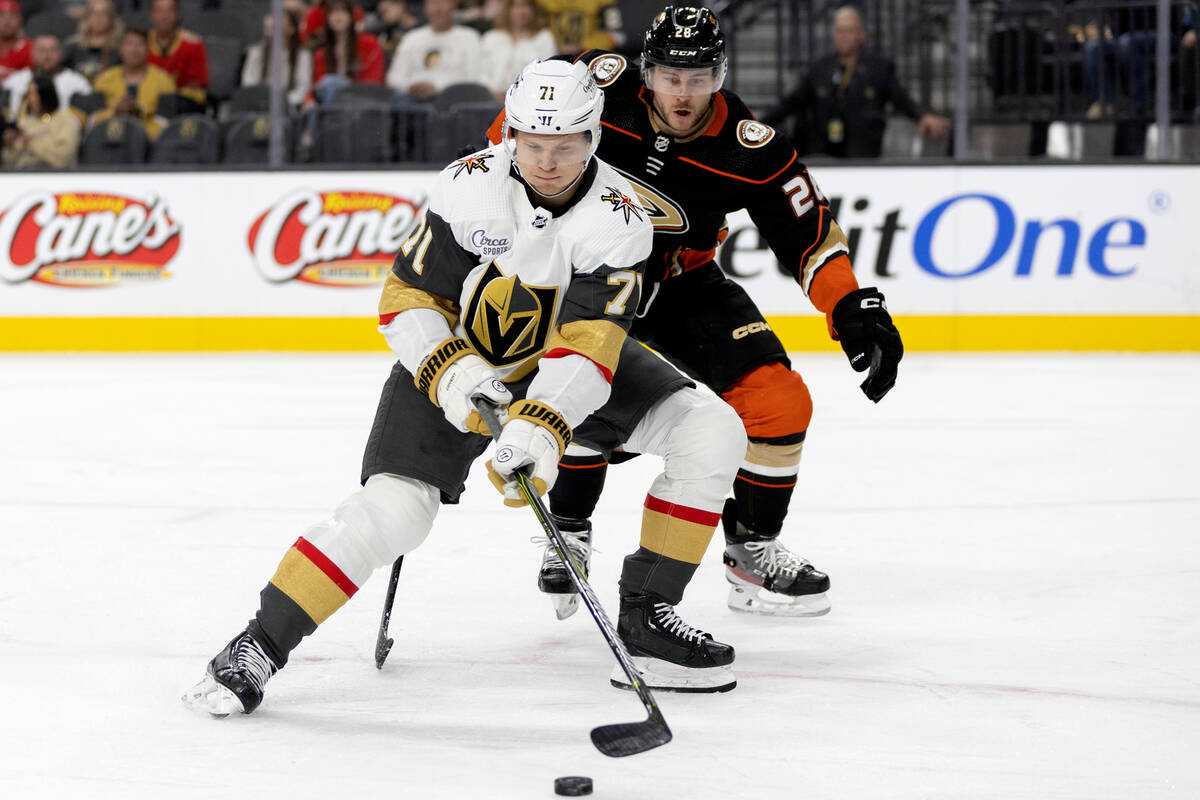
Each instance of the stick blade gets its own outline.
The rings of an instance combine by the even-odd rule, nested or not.
[[[594,728],[590,733],[593,744],[600,752],[614,758],[638,754],[670,742],[673,736],[665,721],[657,722],[652,719],[640,722],[611,724]]]
[[[381,669],[391,650],[394,643],[394,639],[390,637],[385,640],[377,642],[375,654],[375,661],[377,669]]]

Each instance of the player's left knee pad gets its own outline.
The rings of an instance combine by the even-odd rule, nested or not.
[[[439,506],[439,493],[435,487],[411,478],[389,474],[378,474],[370,477],[362,489],[350,496],[339,505],[332,518],[312,527],[304,536],[340,569],[356,586],[361,586],[375,569],[418,547],[428,535]]]
[[[811,395],[801,376],[779,361],[752,369],[722,394],[723,399],[734,408],[744,424],[749,439],[781,444],[801,441],[810,423],[813,409]]]
[[[671,394],[652,409],[637,427],[626,446],[630,451],[658,454],[665,459],[664,472],[654,482],[650,493],[657,498],[707,510],[719,508],[745,454],[746,438],[742,422],[731,408],[709,392],[686,387]]]

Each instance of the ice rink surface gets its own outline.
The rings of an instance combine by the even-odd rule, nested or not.
[[[560,623],[535,588],[537,524],[529,511],[505,509],[477,466],[461,507],[445,508],[430,539],[405,562],[393,619],[394,652],[382,672],[371,658],[387,575],[383,570],[296,652],[254,716],[214,720],[187,712],[178,698],[257,608],[257,594],[292,541],[356,487],[360,456],[389,355],[0,356],[0,536],[0,798],[551,798],[554,776],[581,774],[595,778],[595,797],[628,800],[763,798],[1200,798],[1200,360],[1195,355],[908,355],[895,390],[877,407],[865,399],[840,353],[797,356],[817,408],[783,541],[831,574],[833,612],[820,619],[762,619],[729,612],[716,538],[680,609],[684,619],[737,646],[739,688],[724,695],[657,695],[676,740],[659,750],[624,759],[604,758],[588,741],[591,726],[645,718],[637,697],[608,687],[612,659],[586,610]],[[620,558],[636,546],[641,501],[658,463],[644,457],[613,469],[597,515],[593,584],[614,614]]]

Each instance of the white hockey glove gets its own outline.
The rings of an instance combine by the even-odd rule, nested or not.
[[[477,355],[471,352],[469,344],[463,339],[456,337],[443,342],[425,359],[415,378],[416,387],[426,394],[433,403],[441,408],[447,420],[458,430],[489,436],[489,431],[472,402],[480,397],[497,408],[500,418],[504,419],[504,409],[512,400],[512,395],[493,370]]]
[[[504,504],[514,507],[525,505],[514,474],[519,469],[523,470],[539,495],[543,495],[553,486],[556,479],[558,462],[571,438],[571,429],[555,410],[538,401],[522,400],[509,407],[509,416],[496,443],[496,452],[487,465],[490,481],[504,496]]]

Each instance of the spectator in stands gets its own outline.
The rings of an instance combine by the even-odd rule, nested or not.
[[[23,20],[20,7],[14,0],[0,0],[0,81],[5,80],[12,73],[30,66],[32,46],[30,39],[22,35]]]
[[[180,28],[180,11],[179,0],[152,0],[150,8],[150,18],[153,29],[149,38],[149,62],[167,72],[175,81],[178,93],[193,106],[181,110],[202,111],[205,107],[209,77],[207,53],[202,38],[197,34]]]
[[[1157,42],[1157,7],[1139,4],[1128,4],[1107,10],[1105,17],[1091,20],[1085,25],[1084,63],[1086,87],[1090,104],[1085,115],[1091,120],[1114,115],[1117,83],[1114,59],[1118,63],[1132,102],[1132,112],[1135,117],[1144,117],[1150,114],[1150,78]],[[1194,47],[1196,20],[1195,4],[1172,3],[1169,27],[1172,51],[1183,44],[1189,33]]]
[[[157,114],[159,101],[162,96],[175,93],[177,88],[175,81],[166,71],[150,63],[148,35],[144,30],[128,28],[123,35],[120,47],[121,64],[104,71],[96,80],[95,89],[105,95],[107,108],[93,115],[92,123],[118,115],[132,116],[142,121],[149,138],[155,139],[165,125],[165,120]]]
[[[65,64],[93,82],[100,73],[119,62],[118,48],[124,28],[112,0],[89,0],[84,14],[80,19],[78,32],[66,42],[63,60]]]
[[[364,29],[378,39],[385,53],[385,61],[389,64],[404,35],[418,25],[418,20],[409,10],[405,0],[380,0],[375,11],[366,18]]]
[[[313,68],[312,52],[300,45],[299,28],[302,18],[298,12],[289,9],[284,11],[284,29],[283,36],[286,53],[286,68],[288,77],[287,96],[288,102],[294,110],[302,105],[312,88]],[[273,16],[268,13],[263,20],[263,39],[247,48],[241,79],[241,86],[252,86],[270,82],[273,33]]]
[[[507,89],[528,63],[535,59],[547,58],[557,52],[554,38],[546,24],[546,12],[537,0],[502,0],[495,28],[482,36],[482,79],[499,102],[503,102]]]
[[[428,23],[409,32],[402,40],[387,74],[387,85],[419,101],[427,100],[447,86],[456,83],[480,81],[481,43],[479,33],[471,28],[456,24],[453,19],[458,0],[425,0],[424,8]]]
[[[31,66],[11,74],[1,85],[10,92],[10,108],[14,116],[34,77],[47,76],[55,85],[59,105],[68,106],[72,96],[78,93],[89,94],[93,89],[88,80],[73,70],[62,67],[63,51],[58,38],[52,35],[46,34],[37,36],[33,41]]]
[[[502,0],[460,0],[458,10],[455,16],[456,21],[479,32],[481,35],[493,29],[501,12],[500,7]]]
[[[317,0],[305,14],[300,33],[302,42],[308,43],[309,38],[320,36],[327,28],[327,14],[330,3],[325,0]],[[352,4],[353,21],[356,27],[364,21],[364,12],[360,6]]]
[[[313,90],[318,102],[325,102],[340,89],[352,82],[361,83],[382,84],[384,76],[384,57],[381,45],[375,37],[355,30],[352,12],[356,6],[348,0],[328,0],[325,4],[325,26],[313,56]]]
[[[81,128],[79,121],[60,101],[53,78],[46,75],[38,75],[28,84],[14,125],[5,129],[3,140],[3,164],[17,168],[40,166],[60,168],[74,166],[77,162]]]
[[[924,112],[898,82],[894,62],[890,59],[864,49],[866,34],[860,12],[852,6],[843,6],[835,12],[833,30],[834,54],[814,61],[797,90],[783,100],[780,106],[765,116],[763,122],[776,124],[793,116],[798,118],[792,136],[800,153],[818,153],[851,158],[877,157],[881,155],[888,106],[916,120],[922,135],[938,138],[946,136],[951,122],[944,117]]]
[[[548,14],[548,24],[556,40],[559,52],[572,54],[595,48],[609,50],[622,47],[625,41],[622,18],[619,6],[615,0],[541,0]]]

